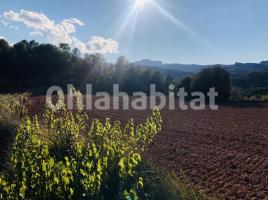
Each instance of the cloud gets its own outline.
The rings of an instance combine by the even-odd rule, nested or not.
[[[19,27],[18,26],[10,25],[6,20],[2,19],[2,16],[0,16],[0,20],[1,18],[0,23],[9,28],[15,30],[19,30]]]
[[[104,54],[111,53],[118,53],[118,44],[115,40],[111,39],[106,39],[98,36],[94,36],[87,42],[83,42],[72,35],[76,32],[76,26],[84,26],[85,24],[77,18],[63,19],[60,23],[56,23],[55,21],[50,19],[42,13],[35,12],[31,11],[21,10],[19,12],[15,12],[12,10],[3,13],[4,18],[11,21],[20,22],[26,25],[29,29],[33,29],[33,31],[29,33],[32,35],[38,35],[46,38],[49,42],[57,45],[60,43],[67,43],[71,45],[71,47],[75,47],[80,49],[82,53],[100,53]]]
[[[79,40],[75,38],[73,38],[71,47],[72,46],[74,46],[81,50],[81,52],[92,53],[108,54],[111,53],[118,53],[118,44],[115,40],[111,39],[106,39],[98,36],[94,36],[86,43],[84,43]]]
[[[8,23],[3,19],[1,19],[0,22],[2,24],[5,26],[8,26]]]
[[[105,39],[101,37],[95,36],[93,36],[87,44],[87,48],[93,50],[91,51],[99,53],[103,54],[108,53],[118,52],[118,44],[115,40],[109,39]]]
[[[75,24],[82,26],[86,25],[81,21],[80,20],[75,18],[70,18],[72,19],[65,19],[64,21],[68,23]]]
[[[6,40],[6,38],[0,35],[0,39],[2,39]]]
[[[29,33],[31,34],[29,35],[36,36],[42,36],[43,37],[44,36],[41,32],[37,31],[33,31]]]
[[[78,23],[73,23],[70,21],[68,22],[64,20],[61,23],[57,24],[52,20],[51,20],[46,16],[44,14],[30,11],[22,10],[19,11],[21,12],[15,12],[11,10],[10,11],[4,12],[3,17],[4,16],[6,20],[17,21],[15,22],[20,22],[26,25],[27,27],[39,32],[46,36],[49,41],[55,44],[64,43],[71,43],[72,37],[69,35],[76,32],[75,25],[73,25]]]
[[[18,26],[10,25],[9,24],[9,28],[15,30],[19,30],[19,27]]]

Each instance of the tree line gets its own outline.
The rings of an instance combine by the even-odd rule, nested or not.
[[[137,91],[149,93],[149,84],[155,84],[157,91],[167,94],[169,85],[174,83],[177,87],[184,87],[189,91],[195,91],[207,92],[210,87],[214,87],[219,91],[221,100],[227,100],[230,92],[230,81],[229,74],[219,66],[214,67],[209,69],[205,69],[193,77],[187,77],[181,80],[175,80],[169,75],[165,75],[157,70],[134,65],[128,62],[125,57],[119,57],[116,63],[110,63],[106,62],[103,56],[99,54],[85,55],[82,56],[78,48],[73,49],[67,44],[61,44],[57,46],[50,44],[39,44],[35,41],[29,41],[23,40],[11,46],[6,40],[0,39],[0,71],[1,69],[0,80],[1,92],[23,91],[28,90],[40,93],[45,93],[49,86],[56,85],[63,88],[68,84],[72,84],[81,91],[85,91],[85,84],[93,84],[93,92],[103,91],[112,93],[112,84],[119,84],[121,90],[130,94]]]
[[[262,100],[260,99],[265,96],[266,98],[266,102],[268,102],[268,71],[253,71],[248,73],[242,74],[236,74],[231,76],[231,80],[233,85],[233,92],[235,97],[239,99],[250,99],[254,101],[258,100]]]
[[[7,90],[7,91],[20,89],[23,90],[27,89],[34,90],[46,91],[47,87],[54,85],[62,86],[66,86],[66,84],[74,84],[74,86],[83,91],[86,84],[94,84],[95,91],[104,91],[111,92],[112,84],[120,84],[120,87],[126,92],[131,93],[135,91],[140,91],[147,92],[149,88],[148,84],[156,84],[159,91],[164,91],[167,85],[173,82],[173,79],[169,76],[165,76],[157,70],[146,69],[132,65],[123,57],[119,57],[116,63],[112,64],[105,61],[104,57],[100,54],[96,54],[81,56],[78,49],[71,49],[68,44],[60,44],[59,47],[49,44],[39,44],[33,40],[29,42],[24,40],[11,46],[4,40],[0,40],[0,68],[1,72],[0,77],[1,90]]]

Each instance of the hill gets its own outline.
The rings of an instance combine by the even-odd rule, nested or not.
[[[202,69],[207,68],[213,66],[212,64],[210,65],[187,64],[171,63],[166,63],[164,64],[160,61],[154,61],[147,59],[143,59],[143,60],[135,62],[132,63],[135,65],[150,67],[155,67],[160,68],[161,72],[163,70],[167,73],[175,74],[175,76],[179,73],[177,72],[182,72],[186,74],[189,73],[197,73],[201,71]],[[259,63],[237,63],[229,65],[222,65],[225,69],[231,73],[239,73],[243,74],[254,71],[258,71],[259,72],[264,71],[268,71],[268,61],[263,61]],[[169,70],[173,70],[174,71],[169,71]],[[175,73],[170,73],[172,72],[174,72]]]

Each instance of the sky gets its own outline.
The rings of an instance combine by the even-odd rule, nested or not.
[[[83,53],[102,53],[108,61],[114,61],[121,55],[126,56],[129,61],[136,61],[146,58],[167,63],[202,64],[231,64],[237,62],[259,62],[268,59],[268,10],[268,0],[138,0],[78,0],[74,1],[68,0],[0,0],[0,38],[5,38],[12,44],[24,39],[37,41],[41,43],[51,43],[57,45],[61,43],[69,43],[73,48],[77,47]]]

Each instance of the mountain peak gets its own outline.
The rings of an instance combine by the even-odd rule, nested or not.
[[[159,67],[163,66],[163,63],[160,61],[153,61],[149,59],[142,59],[142,60],[134,62],[133,64],[138,65],[150,67]]]

